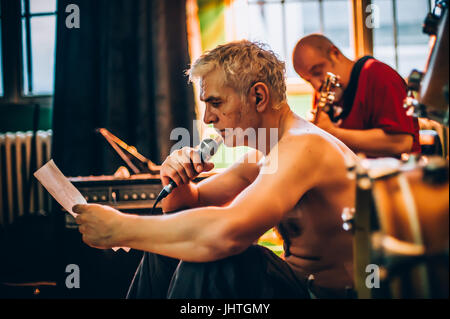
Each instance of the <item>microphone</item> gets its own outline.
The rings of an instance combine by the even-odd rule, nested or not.
[[[201,159],[202,163],[209,161],[210,158],[215,155],[219,147],[223,142],[223,140],[221,136],[218,135],[213,138],[206,138],[202,140],[197,151]],[[168,196],[177,185],[172,179],[162,190],[157,197],[154,205],[152,211],[152,213],[158,202]]]

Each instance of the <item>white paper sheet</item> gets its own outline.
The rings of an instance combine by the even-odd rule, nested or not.
[[[84,197],[78,190],[62,173],[58,168],[52,159],[36,171],[34,175],[60,205],[76,219],[77,214],[72,211],[72,207],[77,204],[85,204],[87,203]],[[113,247],[112,249],[116,251],[121,248],[128,252],[131,249],[127,247]]]

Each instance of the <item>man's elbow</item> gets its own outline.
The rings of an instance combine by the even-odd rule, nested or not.
[[[232,240],[222,239],[222,243],[221,243],[218,248],[216,245],[214,253],[212,254],[212,258],[215,260],[219,260],[225,258],[235,255],[237,255],[245,251],[249,246],[242,243],[237,242]]]
[[[393,141],[392,142],[389,148],[388,152],[394,156],[399,156],[403,153],[407,153],[411,152],[413,144],[413,137],[410,135],[400,135],[396,136],[392,136]]]
[[[222,234],[217,240],[218,245],[216,245],[216,259],[220,259],[239,254],[245,251],[252,243],[246,240],[242,240],[242,238],[238,239],[238,237],[232,236],[228,233],[229,234]]]
[[[236,232],[236,228],[232,229],[229,227],[224,227],[223,231],[219,231],[215,232],[214,238],[211,239],[212,244],[211,254],[215,260],[222,259],[231,256],[239,254],[245,251],[254,241],[243,239],[248,236],[243,236],[238,232]]]
[[[235,242],[223,238],[219,239],[218,237],[214,242],[201,245],[202,244],[196,244],[196,250],[197,254],[186,259],[186,260],[194,262],[212,262],[226,258],[231,256],[236,255],[244,251],[248,247],[244,247],[242,244]]]

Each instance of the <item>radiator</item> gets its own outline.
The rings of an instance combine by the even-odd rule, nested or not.
[[[51,156],[51,144],[52,130],[45,131],[37,131],[36,136],[36,144],[35,165],[31,164],[32,154],[32,147],[33,135],[31,131],[0,134],[0,225],[6,225],[11,224],[20,217],[29,214],[44,214],[50,210],[51,204],[51,200],[50,196],[37,181],[30,172],[39,168],[49,160]]]

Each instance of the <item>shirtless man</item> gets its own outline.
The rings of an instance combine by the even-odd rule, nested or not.
[[[309,298],[306,282],[309,276],[309,289],[316,297],[345,297],[345,288],[352,286],[352,235],[342,229],[341,213],[344,208],[354,206],[354,182],[346,177],[346,159],[355,156],[346,146],[334,137],[293,113],[286,101],[285,66],[272,52],[255,43],[244,40],[219,46],[201,56],[189,71],[191,79],[200,79],[201,99],[207,104],[203,122],[211,125],[224,136],[227,146],[257,145],[255,150],[223,172],[195,184],[190,181],[197,173],[214,168],[212,163],[201,164],[198,154],[188,147],[174,152],[162,163],[161,178],[164,186],[172,179],[178,186],[163,202],[164,212],[188,208],[177,213],[158,216],[140,216],[122,213],[110,207],[92,204],[75,206],[73,211],[79,214],[76,219],[84,242],[95,248],[129,247],[146,252],[129,291],[129,297],[159,298],[213,297],[222,298]],[[285,242],[285,260],[281,259],[265,248],[253,244],[261,235],[274,226],[278,226]],[[235,136],[228,138],[225,129],[251,129],[278,129],[278,142],[271,146],[268,133],[266,145],[255,144],[251,137]]]

